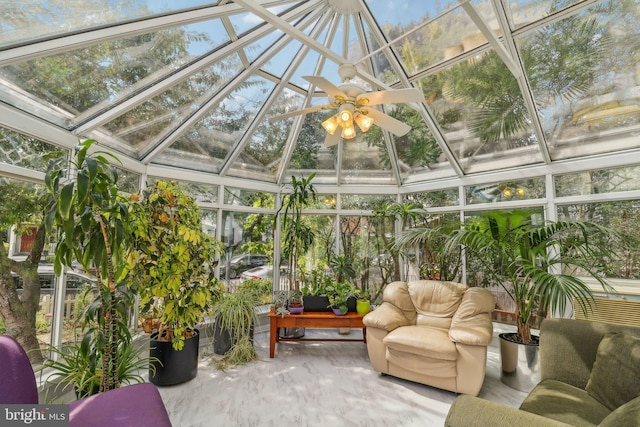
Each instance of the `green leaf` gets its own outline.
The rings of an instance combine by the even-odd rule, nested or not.
[[[58,206],[58,210],[63,220],[68,220],[73,206],[74,198],[74,193],[73,195],[74,187],[74,181],[65,185],[60,192],[60,196]]]
[[[77,175],[77,179],[76,180],[78,188],[77,189],[77,203],[84,203],[88,195],[90,181],[86,170],[80,170]]]

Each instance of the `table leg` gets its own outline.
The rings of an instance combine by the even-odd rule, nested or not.
[[[366,328],[367,327],[363,328],[363,341],[364,343],[368,342],[366,340]]]
[[[272,317],[270,320],[270,358],[274,358],[275,352],[275,348],[276,340],[278,336],[278,329],[276,326],[276,319]]]

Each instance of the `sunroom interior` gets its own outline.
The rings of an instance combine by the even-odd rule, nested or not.
[[[310,178],[319,198],[302,212],[318,238],[303,259],[305,271],[328,268],[329,255],[349,259],[354,267],[351,278],[380,300],[385,285],[394,280],[441,279],[426,247],[401,257],[387,244],[407,229],[468,220],[487,211],[531,210],[537,221],[588,220],[623,233],[633,242],[606,273],[615,293],[606,293],[596,281],[588,282],[604,308],[593,314],[598,321],[640,325],[640,111],[640,3],[636,0],[451,0],[434,1],[340,0],[131,1],[113,2],[48,0],[43,2],[2,2],[0,45],[0,182],[3,187],[43,188],[49,162],[56,157],[66,158],[67,179],[74,180],[73,150],[81,140],[96,140],[94,148],[118,157],[119,191],[130,196],[162,180],[176,181],[198,202],[204,231],[225,244],[214,273],[228,289],[237,286],[245,269],[268,264],[275,292],[289,286],[279,210],[297,179]],[[203,352],[199,377],[183,386],[159,389],[174,425],[269,425],[286,421],[320,426],[347,417],[362,425],[441,425],[456,394],[379,375],[370,368],[366,347],[350,343],[280,344],[276,359],[268,359],[269,329],[257,329],[254,343],[261,360],[226,372],[212,368]],[[40,267],[39,341],[54,347],[74,338],[69,325],[77,290],[92,280],[84,271],[70,269],[55,276],[50,257],[43,257]],[[2,190],[2,256],[23,262],[30,251],[31,234],[13,222],[11,192]],[[501,385],[496,341],[489,346],[487,377],[479,396],[517,407],[526,395]],[[472,286],[482,284],[475,266],[463,261],[455,280]],[[392,204],[409,210],[376,227],[374,223]],[[233,268],[233,261],[250,254],[268,256],[258,264]],[[507,296],[493,288],[499,314],[511,310]],[[494,334],[514,327],[506,316],[494,316]],[[310,383],[292,390],[277,378]],[[142,329],[134,306],[131,327],[138,334]],[[581,317],[569,307],[560,317]],[[11,328],[0,324],[2,333],[11,335]],[[0,321],[8,309],[0,305]]]

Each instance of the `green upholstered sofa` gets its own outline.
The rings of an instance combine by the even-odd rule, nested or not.
[[[640,426],[640,328],[569,319],[547,319],[542,322],[540,334],[540,357],[541,381],[529,394],[518,409],[467,395],[461,395],[455,399],[445,421],[446,427],[477,426],[586,426],[619,427]]]

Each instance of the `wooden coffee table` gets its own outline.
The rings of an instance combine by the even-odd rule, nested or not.
[[[341,316],[336,315],[331,312],[304,312],[301,314],[289,314],[284,316],[274,313],[269,313],[270,323],[270,358],[274,358],[275,350],[275,343],[282,341],[354,341],[366,343],[366,328],[362,321],[364,316],[353,312],[349,312]],[[363,332],[363,339],[321,338],[281,338],[279,335],[280,328],[301,328],[318,329],[341,328],[361,328]]]

